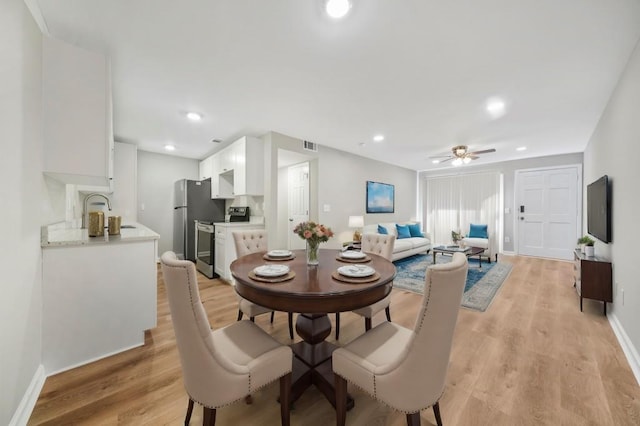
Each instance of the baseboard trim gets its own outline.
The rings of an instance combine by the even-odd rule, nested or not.
[[[40,364],[36,371],[11,420],[8,426],[22,426],[27,425],[29,419],[32,413],[43,386],[46,378],[44,366]]]
[[[144,331],[143,336],[141,341],[125,347],[120,348],[114,351],[108,353],[102,354],[96,357],[81,361],[81,362],[73,364],[51,371],[47,371],[47,377],[49,377],[69,370],[80,367],[93,362],[133,349],[144,345]]]
[[[609,313],[607,317],[612,328],[621,346],[638,384],[640,385],[640,357],[637,351],[618,319],[614,313]]]

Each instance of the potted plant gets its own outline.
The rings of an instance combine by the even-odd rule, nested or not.
[[[464,237],[460,231],[457,232],[452,230],[451,233],[452,239],[454,244],[456,245],[460,244],[459,243]]]
[[[578,244],[580,245],[582,253],[583,253],[588,256],[593,257],[594,255],[594,246],[595,240],[586,235],[578,239]]]

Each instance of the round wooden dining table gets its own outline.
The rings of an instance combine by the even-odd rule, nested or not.
[[[378,255],[367,253],[369,259],[365,264],[374,268],[379,276],[375,281],[363,283],[353,283],[341,281],[333,277],[339,267],[350,264],[339,260],[340,250],[320,250],[319,251],[319,265],[307,266],[305,250],[292,251],[295,257],[289,260],[265,260],[265,252],[255,253],[238,258],[231,265],[231,272],[236,281],[235,289],[240,296],[257,304],[279,311],[299,313],[296,322],[296,332],[303,340],[291,346],[294,354],[291,396],[291,403],[295,402],[309,386],[315,385],[335,408],[334,376],[331,363],[331,355],[337,346],[325,340],[331,333],[331,323],[327,314],[331,313],[349,311],[370,305],[386,297],[391,291],[396,269],[392,262]],[[287,264],[295,276],[288,280],[276,283],[264,282],[252,278],[254,267],[273,263]],[[349,396],[347,409],[353,408],[353,399]]]

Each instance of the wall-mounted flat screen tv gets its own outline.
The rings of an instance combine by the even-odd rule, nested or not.
[[[605,175],[587,186],[587,232],[603,242],[608,243],[612,241],[611,210],[611,189],[608,176]]]

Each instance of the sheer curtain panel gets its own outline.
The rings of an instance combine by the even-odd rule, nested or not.
[[[470,224],[487,224],[492,252],[497,253],[499,248],[500,210],[501,203],[500,172],[486,172],[452,176],[430,177],[426,178],[426,195],[424,193],[427,230],[431,233],[434,245],[452,243],[451,231],[461,231],[464,235],[468,233]]]

